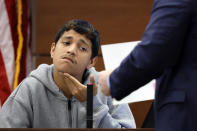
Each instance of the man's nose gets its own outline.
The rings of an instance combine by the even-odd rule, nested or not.
[[[68,48],[67,53],[71,54],[72,55],[76,55],[77,51],[77,48],[75,44],[71,44]]]

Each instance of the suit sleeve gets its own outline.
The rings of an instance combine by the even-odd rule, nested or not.
[[[191,19],[192,19],[191,14],[191,7],[190,1],[182,0],[155,0],[154,2],[150,20],[148,26],[147,26],[141,41],[131,53],[124,59],[120,65],[111,75],[109,79],[110,83],[110,91],[113,98],[119,100],[126,96],[132,92],[150,81],[160,76],[165,69],[174,67],[178,60],[181,55],[181,49],[183,48],[184,44],[187,40],[187,36],[189,31]]]

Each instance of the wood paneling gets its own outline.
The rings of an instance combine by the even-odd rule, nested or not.
[[[67,21],[73,19],[83,19],[88,21],[100,32],[101,38],[101,44],[107,44],[132,41],[140,40],[142,36],[149,19],[150,14],[153,0],[35,0],[36,11],[36,15],[35,20],[36,27],[35,31],[36,37],[35,53],[37,57],[40,54],[49,54],[51,44],[54,40],[56,34],[59,28]],[[104,69],[103,61],[101,57],[100,59],[102,60],[97,63],[96,69],[100,70]],[[36,61],[36,66],[41,62],[48,62],[49,58],[40,58],[38,57]],[[102,56],[100,50],[99,52],[100,56]]]
[[[37,56],[36,61],[36,67],[41,64],[52,64],[52,60],[51,57],[47,56]]]
[[[136,125],[137,128],[141,128],[146,116],[147,116],[147,114],[153,101],[154,100],[145,100],[147,101],[143,101],[131,103],[129,104],[130,108],[131,109],[135,119]]]

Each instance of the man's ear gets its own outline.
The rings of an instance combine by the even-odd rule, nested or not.
[[[53,57],[53,56],[55,49],[55,44],[54,41],[51,45],[51,48],[50,53],[52,59]]]
[[[96,57],[92,58],[90,61],[89,66],[88,64],[87,69],[89,69],[95,65],[98,59],[97,55]]]

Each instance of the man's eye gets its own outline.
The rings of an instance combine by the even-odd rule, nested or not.
[[[71,43],[69,42],[63,42],[64,45],[69,45]]]
[[[80,51],[81,50],[85,52],[87,51],[87,49],[83,47],[80,47]]]

